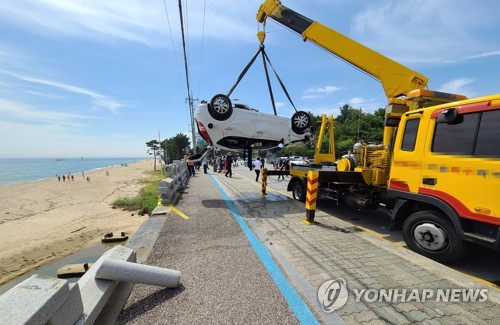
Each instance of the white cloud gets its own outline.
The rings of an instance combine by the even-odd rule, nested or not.
[[[170,47],[170,35],[176,39],[180,38],[180,25],[178,1],[166,1],[167,11],[163,1],[117,0],[100,1],[94,0],[74,0],[70,1],[50,0],[40,0],[38,1],[10,1],[3,3],[0,18],[4,21],[33,33],[41,34],[47,37],[68,37],[109,43],[112,40],[122,40],[144,44],[150,47]],[[203,35],[216,39],[253,40],[251,36],[255,32],[250,27],[239,23],[238,17],[242,17],[242,13],[255,15],[257,9],[254,4],[220,0],[208,3],[205,7],[198,2],[183,8],[185,28],[190,37],[199,38]]]
[[[492,51],[486,52],[470,55],[468,55],[462,58],[460,58],[453,60],[448,61],[448,63],[458,62],[461,61],[472,60],[480,58],[490,57],[492,56],[496,56],[500,55],[500,50],[495,50],[497,51]]]
[[[95,117],[61,112],[48,110],[40,110],[28,105],[22,103],[1,99],[0,100],[0,110],[3,119],[13,119],[23,121],[35,121],[39,124],[48,123],[56,123],[60,125],[82,126],[80,125],[82,124],[70,122],[71,120],[80,119],[95,119]]]
[[[67,91],[73,93],[84,95],[90,97],[92,102],[96,108],[102,107],[109,110],[114,113],[116,113],[118,109],[126,106],[106,96],[85,88],[50,80],[24,75],[18,73],[1,70],[0,71],[20,80],[29,82],[53,87]]]
[[[305,90],[304,95],[300,98],[305,99],[311,99],[322,98],[330,95],[342,89],[343,88],[340,88],[335,86],[331,86],[327,85],[327,86],[315,88],[312,87]]]
[[[446,83],[441,85],[438,89],[439,91],[457,94],[464,94],[468,93],[467,86],[475,82],[475,80],[470,78],[467,78],[463,77],[465,78],[460,78],[452,80]],[[469,96],[471,96],[470,93]]]
[[[352,97],[352,98],[345,100],[340,101],[338,105],[341,107],[345,105],[346,104],[354,108],[360,108],[365,112],[373,113],[374,112],[378,109],[384,107],[385,107],[386,103],[382,104],[381,104],[374,98],[373,98]]]
[[[440,63],[449,61],[472,54],[478,51],[486,52],[493,51],[492,46],[498,48],[497,34],[488,36],[485,31],[493,29],[494,19],[489,13],[499,9],[498,2],[489,2],[495,9],[488,6],[471,5],[470,1],[460,0],[440,0],[388,1],[386,0],[368,4],[353,20],[352,27],[355,39],[399,62],[414,63]]]

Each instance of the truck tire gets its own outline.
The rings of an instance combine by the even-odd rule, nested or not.
[[[210,104],[208,105],[208,109],[211,116],[215,119],[219,121],[223,121],[228,119],[232,114],[233,109],[231,101],[226,95],[222,94],[216,94],[211,100]]]
[[[460,238],[451,222],[440,212],[432,210],[424,210],[412,214],[403,222],[402,233],[405,241],[410,249],[420,254],[442,263],[449,263],[457,260],[462,256],[465,251],[465,245],[462,239]]]
[[[293,183],[292,188],[292,190],[293,198],[301,202],[305,202],[306,198],[306,191],[305,187],[302,183],[301,181],[297,180]]]

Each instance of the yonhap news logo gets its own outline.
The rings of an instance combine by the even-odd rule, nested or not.
[[[344,306],[347,301],[348,297],[348,292],[346,283],[344,279],[340,278],[334,280],[330,280],[323,283],[318,290],[318,299],[321,304],[323,311],[329,313],[334,311]]]
[[[488,300],[488,289],[482,288],[460,288],[438,289],[405,289],[399,288],[377,289],[357,289],[353,288],[352,291],[356,303],[361,301],[366,303],[379,302],[393,303],[408,302],[424,302],[429,301],[450,303],[457,302],[484,302]],[[317,295],[322,308],[324,312],[330,313],[343,307],[347,302],[349,295],[346,281],[341,278],[333,280],[329,280],[325,282],[319,287]]]

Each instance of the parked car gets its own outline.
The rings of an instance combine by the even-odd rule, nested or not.
[[[296,166],[309,165],[310,163],[310,162],[307,158],[299,156],[290,156],[290,165],[292,166]]]
[[[214,146],[227,150],[256,149],[267,149],[298,142],[306,142],[311,140],[312,135],[309,115],[303,111],[299,111],[293,114],[292,118],[283,117],[261,112],[244,104],[238,103],[233,105],[230,99],[226,95],[220,94],[213,97],[210,103],[202,102],[195,110],[194,115],[197,125],[199,134],[208,142]]]

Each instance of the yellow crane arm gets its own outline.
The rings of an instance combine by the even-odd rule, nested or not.
[[[427,77],[396,62],[342,34],[318,22],[312,20],[282,5],[279,0],[267,0],[260,5],[257,16],[257,20],[261,23],[265,23],[267,18],[271,18],[288,28],[303,36],[304,41],[308,40],[316,44],[331,53],[339,57],[379,80],[382,84],[387,98],[392,98],[408,94],[411,90],[424,89],[427,85],[428,81]]]

